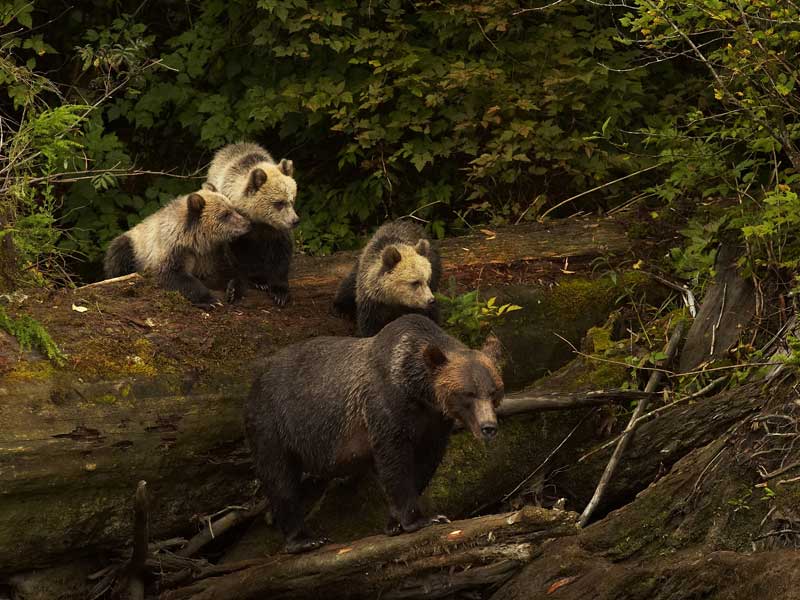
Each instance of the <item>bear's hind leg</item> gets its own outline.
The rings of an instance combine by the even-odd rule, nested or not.
[[[302,481],[302,469],[291,460],[272,462],[272,467],[277,469],[269,473],[265,473],[266,477],[261,477],[267,487],[267,492],[275,521],[285,537],[285,550],[289,553],[301,553],[316,549],[328,542],[327,538],[311,536],[305,526],[304,519],[306,510],[309,506],[309,501],[316,501],[313,497],[318,489],[324,492],[324,486],[318,484],[317,480]]]

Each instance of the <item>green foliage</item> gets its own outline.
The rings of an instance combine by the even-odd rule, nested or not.
[[[358,233],[390,217],[413,214],[428,221],[436,237],[467,222],[499,224],[534,218],[552,202],[638,168],[643,160],[589,137],[606,119],[628,129],[640,126],[648,101],[646,73],[608,70],[638,56],[636,48],[613,48],[617,30],[611,12],[585,3],[564,4],[535,15],[514,15],[518,2],[449,4],[391,1],[378,5],[339,0],[310,3],[305,0],[205,0],[190,6],[105,2],[123,14],[100,18],[81,12],[59,48],[66,53],[76,48],[89,90],[109,91],[120,81],[128,81],[124,94],[108,105],[85,137],[87,157],[99,168],[130,168],[134,155],[155,170],[202,171],[213,150],[242,138],[263,142],[276,156],[290,155],[297,167],[301,223],[298,237],[308,252],[323,253],[354,246]],[[149,213],[148,188],[165,188],[163,178],[140,178],[120,187],[112,180],[76,183],[65,205],[68,225],[79,228],[68,246],[95,260],[111,236]],[[145,70],[136,66],[153,59],[165,68]]]
[[[15,337],[23,350],[37,349],[50,360],[58,365],[63,364],[66,358],[43,326],[37,321],[28,315],[24,315],[16,319],[9,316],[4,308],[0,306],[0,328]]]
[[[659,60],[684,62],[686,76],[661,103],[666,110],[650,118],[650,124],[638,133],[669,167],[671,173],[650,191],[667,203],[689,196],[701,202],[719,197],[733,197],[739,202],[728,207],[721,228],[741,233],[749,242],[751,268],[791,269],[799,265],[800,251],[791,228],[796,225],[796,186],[800,163],[800,90],[795,86],[800,69],[795,58],[800,50],[800,6],[778,0],[703,0],[689,4],[676,0],[635,0],[631,11],[620,20],[635,36],[624,43],[644,47]],[[689,228],[686,248],[675,255],[679,271],[698,277],[713,257],[708,251],[708,227],[720,227],[719,223]]]
[[[460,339],[470,347],[479,347],[489,332],[492,325],[501,323],[507,314],[522,309],[521,306],[508,303],[497,306],[496,297],[492,297],[485,301],[480,300],[477,291],[472,291],[458,295],[453,292],[449,295],[437,293],[436,297],[441,310],[444,327],[452,334]]]
[[[782,362],[787,365],[795,367],[800,367],[800,339],[794,336],[789,335],[786,339],[786,342],[789,347],[789,354],[780,354],[775,356],[775,360]]]

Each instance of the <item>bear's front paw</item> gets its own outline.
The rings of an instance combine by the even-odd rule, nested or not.
[[[324,537],[320,538],[304,538],[292,541],[293,542],[287,542],[285,549],[287,553],[295,554],[302,553],[314,550],[330,542],[329,538]]]
[[[225,295],[225,299],[227,303],[232,304],[236,302],[243,297],[244,293],[243,285],[238,280],[233,279],[228,282],[226,289]]]
[[[405,523],[396,527],[401,530],[389,535],[396,535],[401,532],[411,533],[432,525],[450,523],[450,521],[445,515],[438,515],[429,518],[425,517],[421,517],[409,523]]]
[[[284,307],[287,303],[289,299],[289,294],[288,290],[274,290],[269,292],[270,295],[275,305],[279,307]]]
[[[201,300],[193,303],[196,307],[208,312],[223,306],[223,302],[221,300],[211,297],[210,298]]]
[[[391,517],[384,530],[387,536],[396,536],[404,532],[404,528],[403,528],[398,520],[393,517]]]

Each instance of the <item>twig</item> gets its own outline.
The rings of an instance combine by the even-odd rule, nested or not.
[[[584,527],[588,522],[599,503],[612,476],[632,436],[636,421],[642,414],[647,402],[645,398],[638,402],[633,414],[603,474],[591,500],[584,510],[579,520],[579,526]],[[671,361],[677,351],[685,326],[685,322],[681,321],[677,326],[669,340],[666,350],[665,362]],[[655,371],[651,375],[645,389],[646,392],[653,392],[659,384],[662,376],[661,371]]]
[[[643,270],[643,272],[664,285],[680,292],[689,311],[690,315],[694,318],[697,314],[697,305],[695,297],[692,291],[685,285],[680,285],[654,273]]]
[[[178,551],[177,555],[183,557],[191,557],[201,550],[208,543],[228,530],[241,523],[256,516],[261,513],[266,509],[267,504],[266,500],[262,500],[248,509],[238,509],[232,510],[217,520],[212,522],[209,516],[206,527],[189,541],[186,546]]]
[[[137,273],[133,273],[131,274],[125,275],[95,282],[88,284],[75,288],[75,291],[81,290],[89,288],[103,286],[109,284],[121,282],[138,278],[142,277]]]
[[[712,337],[710,351],[710,356],[713,356],[715,351],[716,332],[720,326],[721,321],[724,313],[726,301],[727,289],[727,283],[726,281],[723,287],[722,300],[720,309],[717,321],[712,327]]]
[[[503,497],[501,501],[505,502],[514,494],[540,470],[571,437],[584,421],[586,417],[585,414],[561,442],[556,446],[538,467],[527,476],[512,490]]]
[[[640,174],[644,173],[664,165],[667,161],[662,161],[662,162],[629,174],[585,191],[566,199],[558,203],[544,212],[538,219],[540,221],[544,219],[548,214],[566,204],[583,196],[599,190]]]

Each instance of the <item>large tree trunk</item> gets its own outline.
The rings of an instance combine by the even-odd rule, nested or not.
[[[42,323],[69,358],[62,368],[35,357],[14,355],[0,366],[0,575],[125,544],[130,534],[132,490],[140,479],[146,480],[152,497],[150,532],[156,539],[194,528],[190,518],[250,500],[255,487],[241,433],[240,406],[252,376],[252,360],[286,344],[317,335],[348,335],[353,325],[328,313],[336,285],[352,264],[353,253],[326,258],[298,260],[291,282],[293,298],[288,309],[276,309],[261,293],[251,292],[242,304],[206,314],[192,307],[179,296],[154,289],[149,281],[138,278],[71,291],[33,292],[23,305],[9,308],[12,314],[30,314]],[[579,271],[598,255],[614,256],[630,249],[623,226],[609,220],[573,220],[550,225],[500,229],[495,236],[477,235],[448,240],[440,244],[446,277],[453,276],[461,289],[527,289],[525,309],[510,316],[511,329],[557,331],[577,344],[587,328],[604,320],[622,289],[607,279],[592,281],[575,273],[553,287],[568,259],[570,271]],[[441,474],[442,485],[432,485],[434,500],[453,516],[464,514],[500,487],[509,487],[525,475],[530,463],[543,457],[529,419],[520,416],[503,425],[506,435],[488,451],[464,437],[455,443]],[[510,357],[509,378],[524,382],[530,352],[517,352]],[[569,318],[563,329],[555,317],[565,307],[582,315],[581,326]],[[551,352],[541,359],[555,369],[564,359]],[[548,332],[549,347],[569,348]],[[383,516],[383,502],[369,500],[371,506]]]
[[[781,386],[764,387],[759,381],[682,410],[636,434],[651,455],[673,454],[667,434],[679,435],[673,426],[689,416],[690,430],[707,429],[707,434],[681,439],[681,445],[692,445],[680,460],[666,463],[661,474],[650,473],[654,483],[628,504],[585,529],[575,538],[555,541],[516,578],[493,596],[493,600],[517,600],[548,597],[558,589],[557,598],[569,599],[688,600],[702,597],[738,600],[761,598],[798,599],[800,564],[800,443],[800,413],[793,381]],[[624,459],[631,471],[643,463],[634,456]]]

